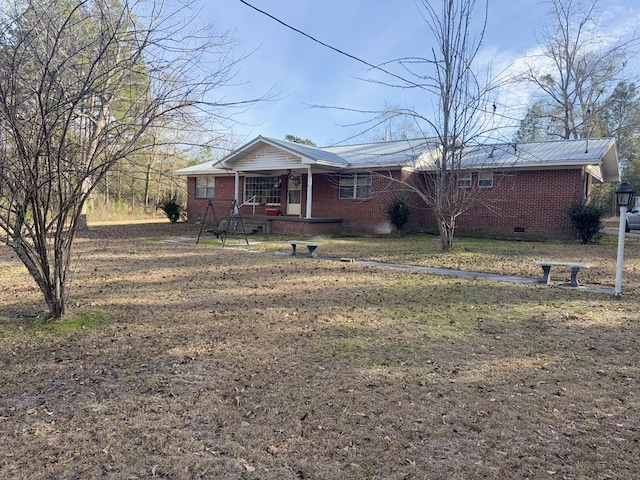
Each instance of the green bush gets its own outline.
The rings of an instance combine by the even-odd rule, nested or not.
[[[400,195],[395,197],[387,207],[386,211],[387,217],[396,228],[398,237],[402,235],[402,230],[408,221],[412,208],[407,202],[406,197]]]
[[[157,207],[164,211],[167,216],[172,223],[177,223],[185,209],[179,202],[177,194],[175,193],[166,196],[158,203]]]
[[[591,205],[574,204],[569,210],[568,215],[580,238],[583,244],[587,244],[598,240],[600,235],[600,231],[602,227],[602,219],[604,215],[603,208],[595,205]]]

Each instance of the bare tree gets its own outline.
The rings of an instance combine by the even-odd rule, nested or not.
[[[628,61],[639,41],[637,34],[612,43],[598,28],[598,0],[547,0],[549,21],[543,28],[539,40],[540,54],[527,58],[528,66],[521,79],[531,83],[541,92],[546,104],[545,111],[551,126],[550,134],[562,138],[583,138],[589,135],[591,117],[607,107],[605,100],[607,93],[622,77]]]
[[[83,223],[83,209],[88,197],[97,184],[115,164],[154,145],[143,137],[152,128],[201,129],[207,120],[228,118],[226,109],[233,104],[216,102],[211,95],[231,80],[235,64],[230,35],[207,28],[190,28],[189,16],[198,14],[182,1],[178,11],[166,12],[166,2],[150,0],[14,0],[0,5],[0,134],[2,141],[0,152],[0,229],[39,287],[49,308],[45,319],[56,319],[64,314],[73,240]]]
[[[439,3],[421,0],[418,7],[435,43],[426,57],[403,58],[393,61],[404,69],[406,82],[394,85],[403,88],[421,89],[436,105],[435,112],[419,111],[413,108],[399,108],[385,114],[393,116],[400,115],[409,117],[424,137],[430,138],[437,147],[437,154],[430,158],[420,158],[415,167],[416,173],[411,181],[404,182],[405,187],[417,194],[434,213],[438,226],[442,251],[449,251],[453,245],[456,219],[476,201],[477,190],[459,188],[460,174],[468,168],[464,161],[466,146],[484,142],[491,129],[491,116],[496,108],[487,99],[494,86],[488,78],[482,78],[475,73],[477,58],[484,36],[488,15],[488,1],[482,1],[481,15],[475,15],[476,0],[443,0]]]

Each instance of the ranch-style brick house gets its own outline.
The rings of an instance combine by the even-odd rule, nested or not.
[[[218,161],[202,163],[176,171],[175,175],[187,178],[187,221],[203,221],[212,209],[216,219],[228,217],[236,204],[244,223],[264,233],[292,235],[342,235],[391,233],[393,229],[386,215],[386,208],[398,193],[407,189],[401,184],[418,181],[434,169],[440,150],[433,139],[400,140],[366,144],[318,148],[276,139],[259,136]],[[458,174],[458,188],[474,190],[476,202],[457,219],[456,232],[464,234],[530,238],[570,238],[576,236],[566,213],[573,203],[588,201],[594,183],[620,182],[618,155],[615,140],[611,138],[590,139],[496,144],[465,148],[461,168]],[[407,198],[414,207],[406,230],[438,233],[434,215],[417,196],[409,193]]]

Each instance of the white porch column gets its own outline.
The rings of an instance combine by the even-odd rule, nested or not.
[[[240,202],[239,194],[240,188],[240,174],[237,170],[235,173],[235,183],[234,198],[238,204],[239,206]]]
[[[235,175],[235,184],[234,188],[233,197],[236,202],[236,206],[233,207],[234,211],[233,213],[235,214],[239,213],[238,210],[238,206],[240,206],[240,172],[236,171],[234,177]]]
[[[308,219],[312,218],[312,184],[313,186],[311,166],[308,167],[307,185],[306,208],[306,218]]]

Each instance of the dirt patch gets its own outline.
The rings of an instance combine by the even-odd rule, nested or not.
[[[21,265],[0,266],[0,319],[0,437],[0,478],[343,479],[382,479],[555,478],[578,479],[633,478],[640,469],[638,457],[640,334],[634,294],[619,298],[558,289],[453,278],[272,254],[290,250],[283,240],[264,241],[259,252],[161,240],[194,236],[197,226],[164,224],[93,228],[78,239],[68,318],[49,328],[16,313],[36,312],[43,307],[36,288]],[[324,239],[317,253],[363,259],[411,259],[418,264],[445,263],[502,269],[513,275],[539,274],[529,263],[535,255],[564,255],[564,244],[503,244],[462,240],[458,252],[448,256],[417,253],[416,245],[428,245],[429,238],[392,243],[387,239]],[[575,244],[566,247],[575,256],[598,256],[598,270],[612,268],[606,244],[586,251]],[[633,282],[637,244],[629,242],[629,283]],[[3,245],[0,260],[11,255]]]

